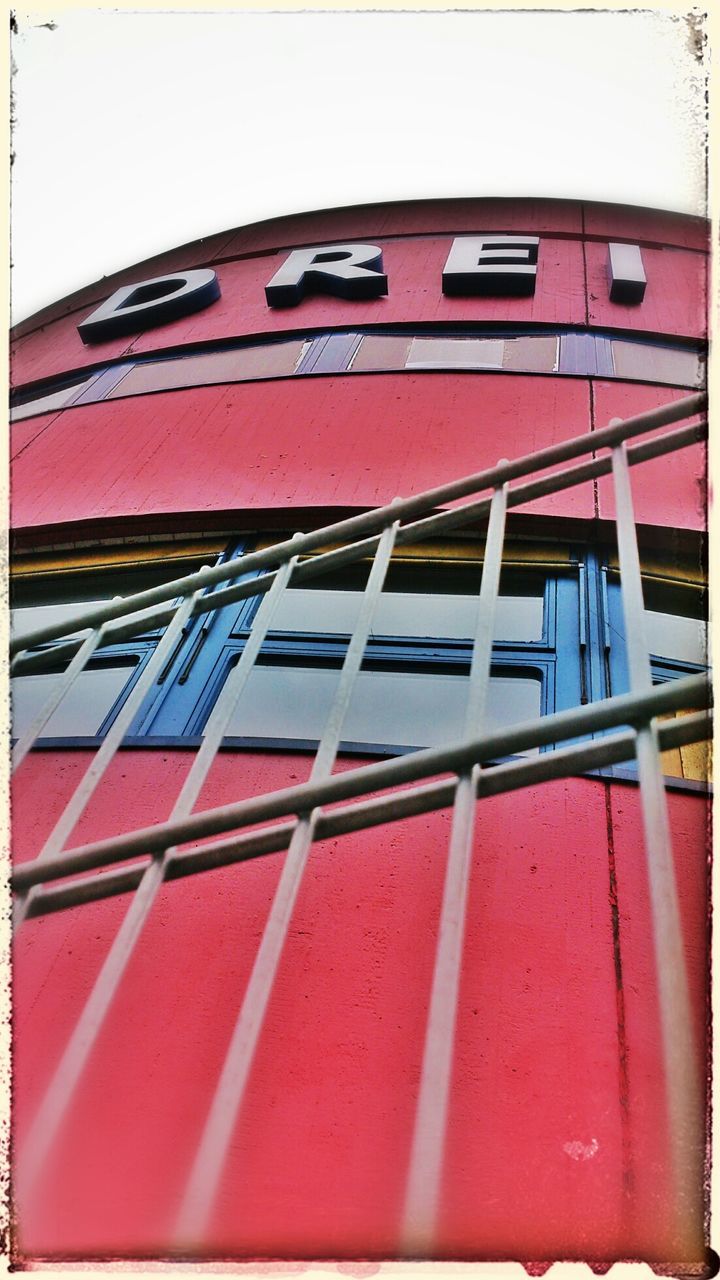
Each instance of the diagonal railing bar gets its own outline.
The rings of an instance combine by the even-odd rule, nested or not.
[[[630,759],[635,753],[635,731],[625,731],[604,736],[589,744],[577,744],[525,760],[515,761],[484,771],[478,779],[477,794],[478,799],[589,770],[598,769]],[[337,810],[319,812],[315,830],[316,842],[449,806],[454,802],[455,779],[415,785],[387,796],[347,803]],[[291,821],[241,835],[202,844],[196,849],[178,852],[168,859],[165,877],[166,882],[275,853],[287,848],[298,823]],[[29,915],[36,916],[120,894],[136,888],[149,862],[92,874],[65,884],[36,890]],[[712,712],[702,711],[658,724],[659,747],[664,751],[710,738],[712,734]]]
[[[651,917],[658,984],[671,1149],[675,1191],[676,1231],[690,1245],[700,1247],[703,1239],[702,1198],[696,1193],[702,1182],[704,1139],[700,1069],[694,1036],[669,821],[656,726],[650,721],[637,727],[637,761],[651,904]],[[646,633],[640,562],[626,448],[623,443],[612,451],[617,537],[630,689],[641,694],[652,690],[652,673]]]
[[[479,766],[475,764],[459,773],[455,789],[452,822],[425,1039],[405,1201],[402,1252],[410,1257],[431,1254],[436,1229],[455,1043],[455,1032],[475,823],[475,805]],[[483,726],[490,678],[492,647],[503,550],[507,505],[507,485],[493,493],[484,556],[463,736],[469,737]]]
[[[241,1108],[300,886],[314,837],[318,809],[301,815],[292,835],[270,912],[242,1001],[185,1192],[178,1219],[176,1235],[180,1247],[196,1247],[202,1242],[218,1191],[238,1114]],[[372,620],[384,583],[398,527],[397,522],[384,529],[362,599],[361,606],[345,656],[337,688],[312,767],[310,781],[315,782],[328,776],[335,762],[343,724],[368,641]]]
[[[659,685],[646,694],[624,694],[529,721],[447,746],[431,748],[350,770],[318,782],[309,782],[195,813],[183,821],[157,824],[71,849],[50,860],[26,862],[16,868],[11,877],[12,888],[20,893],[45,880],[54,880],[136,856],[152,853],[255,823],[312,810],[316,806],[342,801],[370,792],[448,772],[461,772],[464,767],[624,724],[637,724],[667,712],[710,706],[711,686],[708,676],[700,674]]]
[[[123,600],[128,610],[120,619],[111,619],[101,625],[102,636],[98,644],[98,649],[111,644],[117,644],[140,633],[155,630],[172,621],[178,604],[177,598],[170,604],[160,605],[147,609],[128,611],[134,598],[117,596],[116,600]],[[51,647],[39,651],[16,654],[10,666],[10,675],[31,673],[69,660],[84,643],[84,636],[75,637],[76,625],[72,622],[73,636],[66,641],[53,643]]]
[[[200,584],[204,588],[283,562],[293,555],[300,556],[333,540],[354,539],[382,529],[387,523],[408,518],[483,489],[493,489],[522,476],[566,462],[587,452],[591,453],[702,412],[707,407],[707,396],[702,392],[596,431],[592,431],[503,464],[402,500],[346,519],[252,553],[235,562],[227,562],[207,570],[200,583],[199,573],[191,574],[118,601],[113,601],[79,616],[74,623],[75,628],[97,627],[103,622],[195,591]],[[67,625],[59,623],[48,625],[11,642],[11,655],[65,635]],[[215,607],[206,597],[205,608]],[[205,611],[198,601],[197,612]]]
[[[77,677],[84,669],[88,661],[102,641],[104,625],[90,633],[84,640],[74,658],[59,678],[57,685],[18,741],[12,751],[11,760],[13,773],[17,769],[33,746],[35,742]]]
[[[126,914],[109,950],[35,1116],[18,1167],[18,1185],[28,1194],[53,1145],[109,1011],[137,942],[163,881],[170,848],[160,849],[145,871]],[[246,683],[296,562],[293,557],[282,568],[273,588],[259,609],[254,632],[226,686],[208,725],[207,744],[203,743],[174,807],[173,817],[176,821],[187,818],[216,755],[217,745]],[[183,626],[192,603],[192,596],[176,617]],[[173,652],[174,636],[165,646],[165,653]],[[162,669],[164,654],[156,669]]]
[[[34,861],[39,863],[56,857],[84,811],[92,795],[103,778],[145,697],[192,612],[195,596],[190,596],[178,607],[174,618],[124,703],[106,736]],[[26,917],[28,902],[21,897],[15,904],[14,927],[18,927]]]

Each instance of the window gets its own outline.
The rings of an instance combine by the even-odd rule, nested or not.
[[[74,379],[70,381],[57,382],[44,391],[25,393],[20,392],[13,399],[11,411],[11,421],[21,421],[29,417],[59,410],[67,406],[78,397],[94,380],[96,376],[94,372],[92,375]]]
[[[345,750],[391,753],[435,745],[462,735],[482,564],[405,560],[392,563],[377,608],[363,664],[341,734]],[[259,658],[230,720],[226,737],[247,745],[269,742],[291,746],[317,742],[322,734],[369,570],[360,564],[333,576],[325,575],[286,590]],[[502,576],[487,712],[487,728],[500,728],[579,702],[581,692],[578,643],[578,572],[568,563],[563,571],[549,572],[542,568],[509,568]],[[202,651],[181,688],[169,689],[162,703],[158,703],[146,732],[160,736],[176,733],[194,737],[201,733],[231,671],[241,655],[260,601],[252,598],[218,612]],[[562,616],[564,632],[575,630],[570,646],[558,633],[558,617]]]
[[[612,347],[614,373],[617,378],[637,379],[671,385],[681,385],[693,388],[700,388],[705,384],[706,369],[705,360],[697,350],[628,341],[613,340]]]
[[[653,684],[704,671],[708,665],[707,602],[706,591],[700,582],[659,577],[646,572],[643,581],[645,635],[650,655]],[[610,562],[601,569],[606,578],[606,595],[609,620],[608,635],[608,653],[611,693],[624,693],[629,687],[620,579],[615,566]],[[666,775],[707,782],[709,773],[707,744],[698,743],[663,753],[663,767]],[[697,572],[690,571],[697,580]]]
[[[51,575],[29,574],[13,581],[11,596],[11,636],[20,638],[48,624],[67,621],[69,634],[60,640],[41,645],[29,651],[34,657],[45,653],[47,660],[41,670],[15,675],[10,681],[12,735],[17,739],[22,735],[51,696],[69,660],[60,648],[69,637],[88,634],[72,630],[72,620],[94,605],[100,605],[119,595],[127,596],[196,570],[202,561],[192,559],[175,561],[168,565],[101,572],[59,572]],[[97,651],[66,694],[43,730],[43,738],[93,737],[104,733],[150,657],[162,632],[148,631],[124,643],[106,645]]]
[[[482,542],[457,541],[398,551],[389,568],[341,736],[341,751],[363,754],[397,754],[462,738],[482,567]],[[501,579],[484,728],[493,731],[625,691],[629,688],[620,585],[616,562],[587,549],[508,541]],[[370,569],[365,562],[291,584],[281,599],[262,649],[225,730],[225,744],[234,747],[307,748],[321,738]],[[197,742],[246,644],[263,597],[250,596],[190,620],[127,733],[131,742]],[[62,617],[72,634],[74,617],[89,605],[182,576],[207,563],[237,560],[254,547],[245,540],[228,545],[221,539],[190,551],[175,543],[174,560],[83,570],[79,559],[71,571],[50,573],[47,566],[21,576],[13,591],[13,629],[19,635]],[[647,631],[656,683],[703,670],[706,664],[705,597],[696,572],[670,578],[667,565],[647,563],[644,581]],[[106,732],[153,653],[162,632],[150,631],[98,651],[46,725],[43,739],[92,739]],[[13,732],[20,735],[47,700],[67,661],[57,641],[33,651],[47,654],[49,665],[12,679]],[[666,774],[691,780],[705,777],[704,748],[696,745],[665,754]],[[612,771],[632,777],[632,765]]]
[[[287,376],[295,371],[309,343],[302,338],[289,341],[271,342],[228,350],[188,355],[179,355],[169,359],[139,362],[133,366],[117,386],[108,392],[107,399],[194,386]]]

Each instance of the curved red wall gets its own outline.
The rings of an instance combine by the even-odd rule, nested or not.
[[[671,1256],[660,1040],[637,790],[598,779],[574,777],[479,805],[459,1017],[438,1256],[466,1258],[642,1257],[660,1262]],[[458,200],[300,216],[213,237],[91,287],[21,329],[12,360],[17,385],[125,355],[230,337],[361,324],[490,321],[601,326],[689,338],[704,334],[707,232],[697,219],[569,202]],[[211,522],[227,527],[294,528],[327,512],[372,507],[686,395],[670,388],[585,378],[436,372],[310,377],[176,391],[70,409],[29,419],[13,428],[13,521],[22,549]],[[211,1228],[210,1251],[221,1256],[392,1257],[397,1252],[450,819],[442,812],[314,847]],[[37,1197],[21,1209],[19,1247],[26,1256],[166,1255],[178,1203],[279,874],[282,854],[166,885],[137,948]],[[27,922],[19,936],[15,968],[15,1124],[19,1144],[128,904],[119,898]],[[84,348],[75,326],[119,283],[208,262],[216,265],[223,298],[204,312],[131,338]],[[290,246],[350,239],[382,244],[390,296],[365,304],[313,297],[291,311],[270,311],[263,290]],[[121,751],[71,838],[72,845],[166,818],[193,756],[190,751]],[[453,234],[481,230],[536,233],[543,237],[536,297],[529,299],[444,299],[439,279]],[[705,1033],[705,804],[703,797],[675,792],[670,803],[698,1035]],[[87,752],[33,752],[18,773],[13,814],[18,857],[34,856],[88,762]],[[695,530],[705,526],[703,461],[699,447],[638,469],[634,481],[639,522]],[[198,805],[201,809],[304,779],[309,756],[246,752],[219,754]],[[633,309],[609,303],[604,272],[607,239],[641,243],[648,277],[647,305]],[[538,501],[526,515],[577,520],[588,528],[614,515],[610,487],[603,480]]]

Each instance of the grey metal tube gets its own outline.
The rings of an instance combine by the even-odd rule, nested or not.
[[[317,811],[302,814],[293,831],[274,898],[239,1011],[181,1205],[176,1233],[179,1244],[192,1250],[201,1244],[219,1187],[238,1114],[241,1107],[309,853],[314,839]],[[345,656],[333,702],[313,764],[310,782],[329,776],[336,757],[341,731],[370,633],[371,624],[389,564],[398,527],[397,522],[384,530],[363,596],[362,603]]]
[[[703,1115],[699,1062],[695,1043],[668,812],[663,784],[656,727],[649,721],[638,728],[637,757],[659,995],[667,1104],[675,1190],[674,1204],[676,1233],[692,1257],[703,1245],[702,1175],[704,1142]],[[652,689],[652,675],[647,641],[639,554],[626,447],[623,442],[612,451],[616,512],[617,536],[628,664],[631,690],[642,694]]]
[[[465,929],[467,901],[475,828],[475,805],[479,768],[476,764],[461,771],[455,785],[453,813],[417,1105],[405,1199],[402,1253],[412,1256],[426,1256],[432,1253],[437,1221],[455,1041],[455,1031]],[[483,725],[490,675],[494,627],[501,568],[507,506],[507,484],[493,493],[483,565],[464,728],[465,736],[470,736]]]

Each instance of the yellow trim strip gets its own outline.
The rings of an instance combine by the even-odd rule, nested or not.
[[[675,562],[657,557],[643,555],[641,561],[641,571],[643,578],[648,580],[700,588],[705,587],[707,583],[706,575],[696,562],[685,560]],[[616,553],[608,557],[608,568],[615,573],[619,573],[619,562]]]
[[[393,560],[411,560],[429,563],[445,560],[451,560],[458,564],[476,564],[483,560],[484,540],[441,540],[397,547],[393,554]],[[502,564],[538,567],[567,567],[572,565],[568,548],[561,544],[507,542]],[[303,560],[337,549],[344,544],[330,543],[307,554]],[[279,536],[258,541],[257,549],[262,550],[275,544],[279,540]]]
[[[158,542],[98,548],[92,551],[74,552],[56,552],[43,555],[27,554],[13,561],[11,571],[13,577],[23,577],[84,572],[118,568],[137,568],[163,561],[169,562],[218,555],[228,544],[227,538],[205,540]]]

